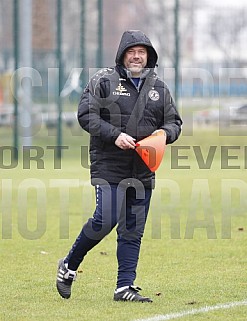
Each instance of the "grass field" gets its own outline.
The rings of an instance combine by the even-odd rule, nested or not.
[[[136,283],[143,288],[143,294],[153,298],[153,304],[119,303],[112,300],[115,285],[117,264],[115,255],[116,247],[116,235],[115,230],[89,253],[79,270],[78,279],[74,284],[71,300],[62,300],[56,292],[55,283],[57,260],[66,254],[80,230],[81,226],[91,214],[94,207],[93,189],[89,183],[89,174],[86,156],[80,154],[80,145],[87,145],[87,136],[66,129],[64,133],[64,145],[68,146],[61,163],[54,166],[53,150],[46,148],[56,144],[55,136],[45,130],[34,137],[33,145],[43,148],[39,152],[45,152],[37,166],[36,161],[30,161],[30,170],[28,160],[20,154],[19,164],[13,162],[7,150],[1,158],[0,181],[0,218],[1,287],[0,296],[0,321],[60,320],[107,321],[130,321],[222,304],[246,300],[247,278],[247,178],[246,174],[247,158],[246,139],[244,135],[220,136],[217,130],[195,130],[192,136],[183,136],[173,147],[168,147],[163,163],[157,173],[157,186],[154,192],[149,216],[142,246]],[[181,316],[178,320],[213,321],[221,321],[246,320],[247,306],[241,305],[232,308]],[[11,144],[11,129],[0,128],[0,146],[7,146]],[[33,151],[31,156],[35,157],[37,149]]]

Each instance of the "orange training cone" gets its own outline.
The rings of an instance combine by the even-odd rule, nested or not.
[[[136,151],[151,171],[154,172],[158,169],[162,160],[165,151],[166,145],[166,138],[163,131],[161,130],[154,134],[145,138],[142,140],[136,143]]]

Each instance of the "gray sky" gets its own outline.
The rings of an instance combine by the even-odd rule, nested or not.
[[[228,7],[233,6],[243,6],[243,5],[247,6],[247,4],[246,0],[204,0],[205,2],[206,3],[207,3],[215,7],[220,6]]]

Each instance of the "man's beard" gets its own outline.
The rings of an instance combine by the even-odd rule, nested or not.
[[[143,68],[141,65],[139,66],[131,66],[127,69],[132,73],[137,74],[142,72]]]

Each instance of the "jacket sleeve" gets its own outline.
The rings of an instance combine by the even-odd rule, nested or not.
[[[159,128],[165,130],[167,137],[167,144],[170,144],[177,140],[181,132],[182,124],[183,123],[177,110],[176,106],[168,88],[165,88],[164,105],[164,110],[163,123],[161,127]]]
[[[78,108],[78,120],[81,127],[88,132],[92,136],[96,136],[100,137],[102,141],[109,143],[114,143],[117,138],[121,132],[121,130],[103,119],[100,114],[100,110],[103,106],[104,102],[102,95],[102,89],[100,83],[96,84],[91,80],[85,89],[81,97]]]

